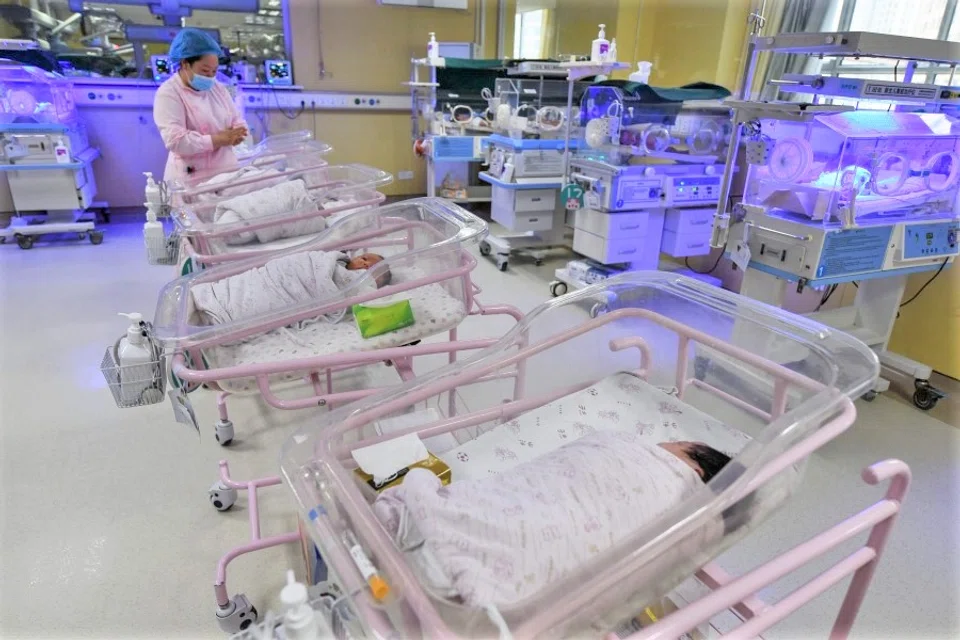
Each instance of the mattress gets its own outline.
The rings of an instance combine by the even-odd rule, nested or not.
[[[742,432],[720,422],[679,399],[675,388],[656,387],[625,371],[603,379],[583,391],[559,399],[498,426],[472,440],[442,453],[442,458],[451,468],[453,481],[476,478],[485,474],[502,473],[522,462],[529,461],[566,443],[598,430],[626,430],[651,443],[683,441],[700,441],[734,457],[751,439]]]
[[[455,328],[467,316],[463,301],[449,293],[442,284],[430,284],[397,294],[396,299],[409,299],[415,320],[414,324],[405,328],[368,339],[363,339],[350,314],[339,323],[317,322],[300,329],[286,327],[268,332],[250,341],[204,349],[204,357],[210,368],[217,368],[277,362],[342,353],[369,351],[406,345]],[[238,394],[258,392],[255,378],[236,378],[218,381],[223,390]],[[299,382],[307,371],[290,371],[270,376],[271,384]],[[414,268],[393,270],[393,283],[399,283],[422,277]]]

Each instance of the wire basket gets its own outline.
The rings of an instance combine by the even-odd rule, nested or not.
[[[123,408],[145,406],[160,403],[165,399],[166,375],[165,358],[161,356],[151,362],[122,366],[118,363],[115,351],[116,347],[112,346],[106,349],[100,368],[118,407]],[[160,353],[159,349],[153,349],[154,353]]]
[[[328,589],[326,593],[310,601],[309,605],[324,619],[332,632],[333,640],[358,640],[364,637],[363,631],[358,619],[350,608],[348,598],[332,596]],[[229,640],[282,640],[284,636],[281,628],[282,622],[282,616],[277,616],[269,611],[266,616],[259,622],[236,634],[230,636]],[[310,588],[311,593],[322,589],[326,583],[321,583]]]
[[[164,235],[164,239],[144,237],[147,254],[147,259],[149,264],[154,265],[172,265],[177,264],[179,258],[180,248],[180,234],[176,230]]]

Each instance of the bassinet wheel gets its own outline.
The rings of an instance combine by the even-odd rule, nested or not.
[[[497,262],[497,266],[500,271],[503,272],[507,271],[508,267],[508,263],[506,260],[502,260]]]
[[[544,261],[543,259],[538,258],[536,259],[535,260],[535,266],[539,266],[538,267],[543,265]]]
[[[561,296],[567,293],[568,289],[568,285],[564,282],[559,281],[555,281],[550,284],[550,292],[553,297]]]
[[[231,598],[226,606],[217,608],[216,615],[218,625],[223,632],[230,634],[235,634],[245,630],[257,622],[258,614],[256,608],[252,605],[244,594],[238,594]]]
[[[602,303],[597,302],[592,305],[590,309],[589,314],[591,318],[596,318],[602,314],[606,312],[606,306]]]
[[[489,256],[491,253],[491,246],[488,242],[484,241],[479,244],[479,251],[482,256]]]
[[[222,446],[228,446],[232,441],[235,435],[233,422],[229,420],[219,420],[215,426],[215,437],[217,442]]]
[[[33,235],[18,235],[16,237],[18,245],[20,248],[25,250],[30,249],[33,247],[35,239]]]
[[[98,245],[102,243],[104,236],[103,232],[99,231],[90,231],[89,238],[90,242],[94,245]]]
[[[872,390],[863,394],[862,399],[867,402],[872,402],[878,397],[878,392]]]
[[[82,232],[77,234],[78,236],[78,240],[82,240],[86,239],[87,235],[86,233]]]
[[[208,497],[211,503],[217,510],[222,512],[230,509],[235,503],[238,497],[238,493],[236,489],[228,487],[221,481],[216,481],[208,491]]]

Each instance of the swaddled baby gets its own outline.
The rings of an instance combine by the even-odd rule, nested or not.
[[[547,585],[588,564],[593,557],[614,546],[693,494],[729,461],[728,457],[700,443],[648,444],[630,432],[604,431],[587,435],[534,460],[517,465],[511,471],[443,486],[435,475],[421,469],[411,469],[400,486],[383,491],[373,506],[375,513],[419,571],[432,592],[479,607],[510,605],[535,594]]]
[[[287,254],[268,261],[263,265],[216,281],[195,284],[191,290],[196,309],[208,324],[223,324],[251,318],[256,318],[272,312],[290,308],[312,300],[334,299],[343,290],[364,276],[363,272],[382,261],[383,257],[376,254],[363,254],[352,259],[342,252],[309,251]],[[379,288],[390,282],[390,271],[381,266],[370,286]],[[336,322],[343,317],[344,311],[327,318]],[[313,318],[299,322],[301,326],[319,320]]]
[[[215,223],[223,225],[241,222],[254,223],[276,216],[290,214],[298,214],[306,216],[296,220],[274,224],[249,231],[242,231],[226,236],[226,244],[231,245],[241,245],[256,241],[262,244],[281,239],[297,237],[321,232],[326,228],[327,222],[316,202],[312,199],[304,181],[300,179],[285,181],[280,178],[278,182],[268,186],[258,185],[257,189],[222,201],[217,203],[214,218]],[[312,213],[316,215],[304,215]]]

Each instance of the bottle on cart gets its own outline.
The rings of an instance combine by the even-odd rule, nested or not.
[[[157,219],[156,207],[150,202],[145,203],[147,221],[144,225],[144,239],[148,254],[148,258],[151,263],[155,261],[161,261],[166,258],[167,249],[166,242],[166,238],[163,226]]]
[[[155,356],[147,340],[145,329],[141,323],[143,319],[141,313],[120,313],[119,315],[129,318],[130,323],[125,336],[121,337],[116,346],[116,360],[119,367],[121,396],[125,403],[136,403],[147,389],[153,387],[153,367]]]
[[[607,56],[609,52],[610,43],[605,36],[605,24],[600,24],[599,27],[600,27],[598,37],[592,41],[591,56],[591,62],[596,63],[603,63],[607,61]]]
[[[435,37],[435,32],[430,32],[429,34],[430,38],[427,45],[427,59],[431,62],[435,62],[440,59],[439,44]]]
[[[613,38],[611,41],[607,56],[605,62],[609,63],[613,63],[617,62],[617,47],[616,38]]]
[[[309,605],[308,591],[305,585],[296,581],[293,570],[287,570],[287,583],[281,591],[280,598],[285,610],[281,627],[282,637],[286,640],[316,640],[332,637],[332,632],[324,617]]]
[[[149,205],[155,205],[158,209],[162,204],[162,199],[160,187],[153,177],[152,172],[144,172],[143,176],[146,176],[147,180],[145,191],[145,202]]]

